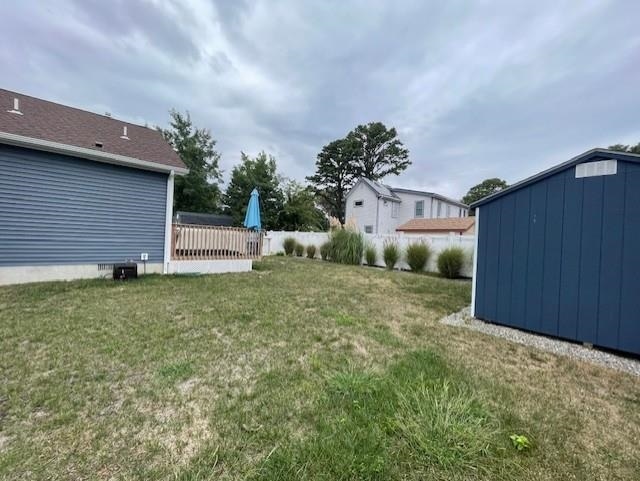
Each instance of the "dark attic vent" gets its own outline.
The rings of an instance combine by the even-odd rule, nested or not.
[[[99,141],[96,141],[94,145],[95,145],[95,147],[99,148],[103,148],[103,143]]]

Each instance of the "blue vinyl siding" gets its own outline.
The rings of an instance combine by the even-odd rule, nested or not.
[[[14,147],[0,145],[0,261],[0,266],[90,264],[121,262],[128,259],[139,260],[141,252],[149,253],[149,262],[163,262],[167,175],[158,173]]]
[[[575,167],[568,168],[521,187],[480,206],[475,311],[477,317],[493,322],[609,348],[640,354],[640,207],[640,163],[618,159],[618,169],[615,175],[575,178]]]

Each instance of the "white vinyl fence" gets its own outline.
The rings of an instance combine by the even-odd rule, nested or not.
[[[396,242],[402,251],[402,260],[396,266],[401,269],[409,269],[403,256],[407,246],[413,243],[424,242],[431,247],[432,253],[427,266],[428,271],[437,272],[437,258],[440,252],[449,247],[461,247],[467,255],[467,261],[461,275],[472,278],[472,258],[475,241],[475,235],[444,234],[440,235],[422,235],[398,233],[388,235],[364,234],[365,240],[376,248],[377,254],[377,265],[383,267],[384,263],[382,256],[383,245],[387,242]],[[329,239],[329,234],[325,232],[304,232],[268,231],[264,239],[263,255],[272,255],[284,251],[283,242],[285,238],[292,237],[305,246],[313,244],[318,247]],[[317,256],[321,255],[318,248]]]

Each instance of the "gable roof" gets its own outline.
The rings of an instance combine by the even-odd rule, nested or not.
[[[350,195],[358,185],[363,184],[367,186],[376,193],[377,196],[384,199],[393,201],[400,202],[400,198],[392,192],[390,188],[387,186],[378,182],[362,177],[360,177],[353,187],[348,191],[346,198]]]
[[[449,232],[449,231],[464,232],[474,226],[475,222],[475,217],[462,217],[460,218],[444,218],[422,219],[412,219],[396,228],[396,231],[413,232],[423,232],[436,231],[440,232],[444,231]]]
[[[396,194],[400,193],[404,193],[432,197],[463,208],[468,208],[469,206],[460,202],[432,192],[422,191],[400,188],[396,188],[362,177],[360,177],[354,186],[350,190],[346,197],[348,197],[355,187],[362,183],[363,183],[373,190],[380,198],[397,202],[401,202],[401,198]]]
[[[475,208],[508,194],[516,190],[540,181],[553,175],[559,172],[570,168],[578,164],[586,162],[611,159],[637,163],[640,163],[640,154],[636,154],[621,152],[600,148],[594,148],[555,166],[520,181],[500,191],[485,197],[471,204],[470,208]]]
[[[118,120],[105,115],[101,115],[7,90],[0,89],[0,143],[15,145],[66,154],[105,162],[116,163],[150,170],[173,171],[180,174],[188,171],[178,155],[157,130]],[[19,114],[14,111],[14,98],[19,100]],[[123,137],[126,126],[128,139]],[[100,143],[103,147],[98,147],[95,143]]]

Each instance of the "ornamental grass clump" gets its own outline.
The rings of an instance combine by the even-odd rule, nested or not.
[[[438,257],[437,264],[439,272],[443,276],[451,279],[460,277],[460,274],[465,262],[465,253],[461,248],[455,247],[451,247],[442,251]]]
[[[406,250],[406,261],[412,272],[420,272],[424,270],[427,264],[431,254],[431,249],[427,244],[423,242],[415,243],[409,245]]]
[[[331,232],[329,252],[328,257],[334,262],[343,264],[358,265],[362,263],[364,248],[364,238],[362,234],[354,230],[348,229],[341,229]]]
[[[383,258],[386,268],[392,271],[400,259],[400,249],[397,243],[385,241],[383,248]]]
[[[304,245],[300,243],[296,243],[295,248],[294,246],[295,255],[298,257],[302,257],[304,253],[305,249]]]
[[[292,237],[288,237],[284,239],[283,244],[283,248],[286,255],[289,256],[293,255],[295,247],[297,243],[296,239]]]
[[[377,257],[377,252],[375,246],[372,244],[368,244],[365,249],[365,260],[368,266],[374,266],[376,265]]]
[[[320,246],[320,253],[321,259],[325,261],[328,260],[331,245],[329,240]]]
[[[311,259],[315,258],[316,254],[316,250],[317,250],[315,245],[312,244],[307,246],[306,251],[307,258]]]

